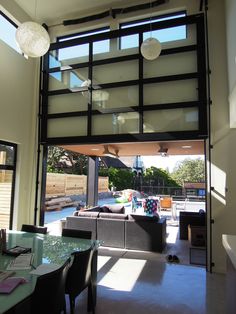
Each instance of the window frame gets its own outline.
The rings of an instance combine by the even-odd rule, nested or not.
[[[2,145],[9,146],[13,147],[14,151],[14,156],[13,165],[6,165],[0,164],[0,170],[9,170],[13,172],[12,179],[11,199],[10,204],[10,214],[9,225],[9,229],[11,230],[13,226],[13,220],[14,208],[15,190],[16,172],[17,153],[17,144],[1,140],[0,139],[0,144]]]
[[[61,36],[58,36],[56,40],[58,42],[60,42],[72,39],[85,37],[85,35],[89,35],[88,36],[96,34],[100,31],[106,30],[106,28],[108,32],[110,31],[110,27],[108,26],[103,26],[105,27],[95,28],[97,29],[87,30],[82,32],[72,33],[74,34],[69,34]],[[104,33],[106,32],[101,32]]]
[[[0,15],[9,23],[15,28],[16,31],[19,26],[16,22],[12,21],[14,20],[12,19],[5,13],[3,11],[0,5]],[[6,41],[1,38],[0,38],[5,44],[16,52],[19,53],[19,54],[24,56],[23,52],[21,50],[17,45],[16,43],[15,47],[13,44],[13,46],[9,44],[10,43]]]
[[[131,27],[139,26],[148,24],[149,22],[151,26],[152,23],[160,22],[163,18],[173,17],[173,19],[178,17],[175,17],[181,14],[184,14],[185,18],[187,15],[187,11],[185,10],[181,10],[181,11],[164,14],[160,15],[143,18],[137,20],[137,19],[130,21],[119,23],[119,30],[125,29]],[[122,36],[121,38],[120,36],[118,44],[118,49],[121,50],[122,50],[121,45]],[[138,24],[136,23],[140,23],[142,24],[131,26],[134,24]],[[187,29],[186,31],[186,35],[185,40],[187,37]],[[146,23],[141,23],[143,22],[148,22]],[[126,26],[127,27],[122,27],[122,26]],[[135,47],[131,47],[131,49],[133,48]]]

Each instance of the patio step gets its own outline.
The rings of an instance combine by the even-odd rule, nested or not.
[[[46,201],[45,204],[45,211],[61,210],[62,208],[72,206],[77,206],[78,204],[78,202],[76,201],[72,201],[70,197],[60,197],[58,198],[54,198]]]

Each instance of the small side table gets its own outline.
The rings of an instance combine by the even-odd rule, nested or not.
[[[189,249],[189,256],[190,264],[205,266],[206,266],[206,247],[201,247],[191,246]]]

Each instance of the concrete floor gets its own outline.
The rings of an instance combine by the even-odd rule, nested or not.
[[[167,245],[165,250],[162,254],[158,253],[135,251],[131,251],[107,248],[103,247],[99,248],[98,266],[98,282],[96,314],[167,314],[225,314],[225,275],[207,273],[204,266],[194,266],[189,264],[189,241],[178,240],[178,223],[170,217],[168,217],[167,238]],[[87,292],[86,290],[76,299],[76,309],[75,313],[87,313],[86,306]],[[48,225],[50,233],[61,234],[61,223],[58,221]],[[176,254],[180,259],[180,264],[166,263],[166,254]],[[162,214],[168,216],[168,212]],[[68,311],[69,313],[69,306],[67,302]]]
[[[155,253],[129,252],[100,248],[98,262],[98,282],[96,314],[153,314],[225,314],[225,275],[207,273],[203,267],[188,266],[177,264],[169,264],[160,260]],[[86,313],[86,291],[76,299],[76,313]]]

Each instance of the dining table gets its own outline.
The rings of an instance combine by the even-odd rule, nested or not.
[[[22,277],[25,282],[19,285],[9,294],[0,294],[0,314],[5,313],[7,314],[27,312],[27,304],[34,290],[36,284],[37,278],[41,274],[34,270],[36,270],[43,266],[50,268],[51,266],[58,267],[64,264],[67,259],[71,258],[71,253],[78,251],[83,251],[89,249],[96,241],[95,246],[96,254],[94,254],[94,260],[92,266],[93,268],[92,273],[94,286],[95,300],[96,298],[97,261],[97,248],[99,244],[99,241],[93,240],[59,236],[46,234],[33,233],[18,231],[14,231],[8,230],[6,237],[6,247],[8,250],[17,246],[29,249],[33,255],[32,262],[28,268],[29,269],[15,269],[13,276],[16,277]],[[7,271],[16,257],[6,254],[0,254],[0,271]]]

